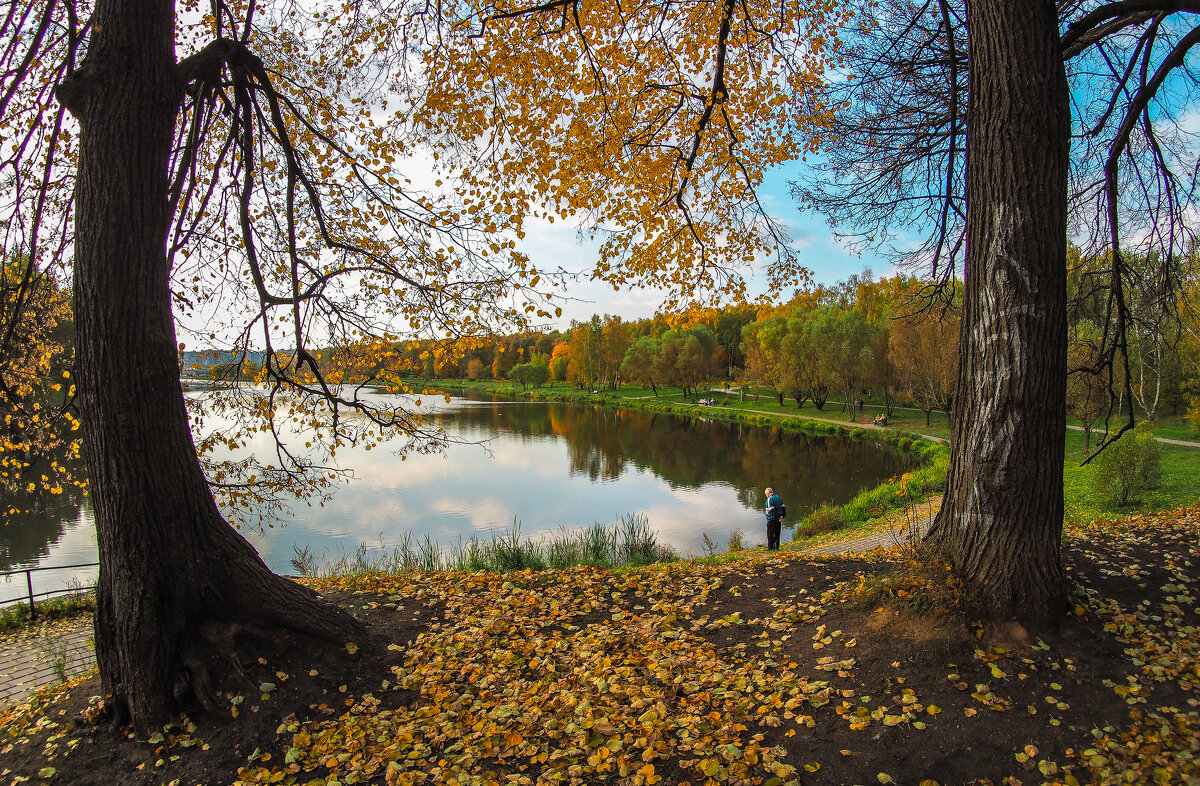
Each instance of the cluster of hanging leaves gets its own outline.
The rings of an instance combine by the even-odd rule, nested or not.
[[[72,319],[68,293],[49,272],[39,270],[26,258],[11,258],[0,265],[0,443],[0,488],[9,506],[4,512],[11,516],[29,508],[40,494],[83,493],[87,485],[80,468],[79,426],[74,407]]]
[[[781,3],[560,0],[542,3],[464,1],[441,5],[423,21],[422,73],[428,89],[418,96],[419,120],[436,145],[445,171],[459,176],[475,206],[503,200],[521,215],[579,222],[592,236],[605,238],[591,276],[614,286],[660,287],[675,308],[716,295],[743,296],[748,288],[743,275],[749,265],[771,259],[770,278],[775,287],[796,281],[805,274],[781,227],[769,217],[755,194],[769,168],[818,151],[832,117],[818,90],[836,63],[837,31],[849,14],[834,2],[790,0]]]
[[[6,75],[0,93],[0,200],[0,487],[8,501],[8,515],[35,505],[35,494],[81,493],[86,485],[81,472],[74,405],[72,321],[69,287],[69,226],[73,181],[70,171],[53,165],[56,160],[74,161],[77,140],[64,112],[53,99],[53,86],[70,65],[65,60],[52,65],[31,56],[32,44],[55,40],[60,33],[55,7],[36,3],[12,7],[0,22],[0,70]],[[13,78],[23,69],[37,73],[34,79]]]

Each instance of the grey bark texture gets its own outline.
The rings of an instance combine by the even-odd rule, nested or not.
[[[1055,6],[1050,0],[972,0],[967,4],[970,57],[967,174],[967,247],[959,374],[952,418],[952,455],[945,500],[925,543],[952,563],[983,618],[1049,624],[1066,606],[1066,585],[1060,556],[1065,426],[1066,277],[1065,264],[1070,120],[1068,95]]]

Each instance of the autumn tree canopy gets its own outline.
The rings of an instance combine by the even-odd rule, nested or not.
[[[530,217],[583,216],[588,227],[609,237],[594,274],[614,285],[664,285],[680,302],[710,292],[742,293],[744,266],[774,251],[776,280],[796,279],[800,268],[754,196],[765,167],[804,154],[828,115],[814,90],[829,67],[839,12],[822,4],[546,4],[536,9],[488,5],[285,4],[40,0],[11,7],[0,26],[4,256],[21,264],[7,325],[21,324],[37,280],[72,277],[75,302],[78,400],[101,558],[95,640],[101,677],[117,715],[146,729],[194,702],[211,708],[215,679],[239,671],[240,650],[257,637],[293,632],[343,643],[362,632],[356,622],[270,572],[213,505],[213,487],[257,501],[239,480],[252,475],[283,485],[327,474],[339,443],[378,439],[387,429],[437,443],[408,412],[365,396],[342,381],[367,369],[389,390],[401,389],[372,356],[387,356],[406,335],[472,336],[558,313],[542,292],[555,281],[513,249]],[[179,379],[177,323],[195,329],[204,344],[225,336],[234,354],[262,353],[253,396],[237,385],[209,399],[211,407],[236,402],[252,415],[246,426],[278,437],[278,463],[202,472],[195,449],[243,441],[237,431],[194,445]],[[311,457],[287,448],[294,427],[312,426],[325,450]],[[420,184],[409,171],[413,155],[439,162],[443,181]]]
[[[746,274],[754,264],[769,260],[770,287],[784,290],[807,275],[781,227],[761,205],[757,192],[769,167],[795,160],[818,148],[832,113],[819,88],[836,61],[837,29],[849,19],[836,2],[696,2],[550,0],[542,4],[506,1],[461,4],[418,19],[430,47],[422,51],[420,76],[411,98],[429,136],[437,140],[444,172],[461,177],[476,204],[501,204],[509,213],[578,222],[584,232],[604,240],[591,276],[617,287],[663,288],[668,308],[680,310],[693,301],[748,293]]]

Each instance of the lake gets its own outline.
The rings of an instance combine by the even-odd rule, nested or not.
[[[339,459],[354,475],[321,507],[298,503],[271,529],[243,532],[275,571],[289,573],[293,547],[306,547],[319,556],[354,552],[361,544],[389,550],[407,534],[418,540],[428,536],[445,547],[506,531],[518,521],[523,539],[614,520],[633,512],[645,515],[658,538],[685,556],[702,554],[705,533],[724,547],[732,530],[743,530],[747,545],[765,542],[763,489],[770,485],[785,498],[791,523],[824,502],[843,503],[859,492],[913,468],[912,459],[873,442],[802,435],[771,428],[684,417],[472,396],[439,406],[439,419],[451,440],[472,444],[453,444],[442,454],[410,454],[403,463],[385,444],[370,451],[351,448],[339,450]],[[0,570],[95,561],[95,529],[87,500],[67,495],[36,504],[30,513],[6,517],[0,532]],[[73,575],[85,585],[94,582],[94,570],[50,572],[35,579],[39,585],[60,587]],[[0,586],[0,603],[24,592],[24,575]],[[5,500],[5,507],[30,507],[30,500]],[[257,451],[268,451],[266,441],[250,446]]]

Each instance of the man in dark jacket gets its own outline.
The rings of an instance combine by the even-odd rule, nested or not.
[[[766,493],[768,498],[766,504],[767,546],[768,550],[776,550],[780,549],[781,524],[786,514],[786,510],[782,498],[771,488],[767,488]]]

